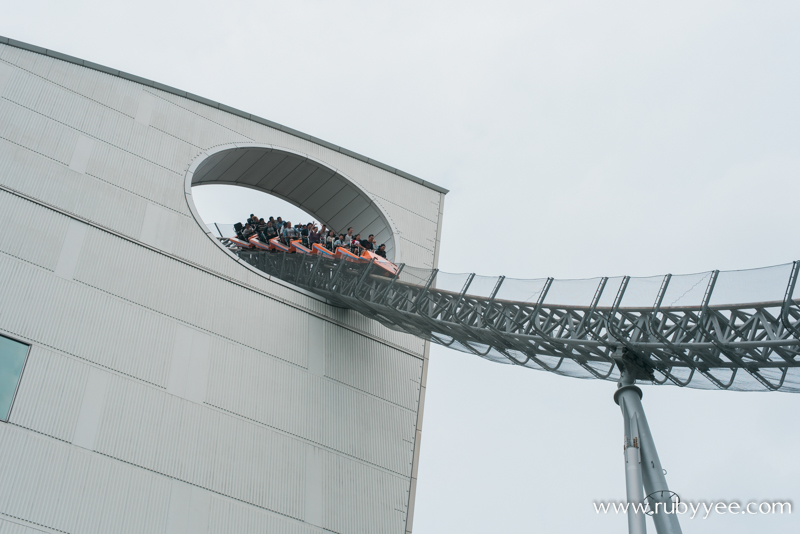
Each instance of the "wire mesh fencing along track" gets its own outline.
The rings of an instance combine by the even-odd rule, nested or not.
[[[359,263],[313,255],[274,253],[239,249],[238,257],[261,271],[326,298],[334,305],[353,309],[393,329],[409,333],[442,345],[494,361],[580,378],[619,380],[621,357],[638,369],[637,381],[709,389],[800,392],[800,299],[794,299],[800,262],[758,269],[636,278],[624,276],[576,280],[536,279],[529,280],[448,273],[402,265],[398,276],[391,276],[372,263]]]

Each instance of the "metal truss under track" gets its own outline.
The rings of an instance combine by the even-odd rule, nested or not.
[[[395,330],[409,333],[429,341],[492,360],[577,377],[619,381],[622,360],[637,369],[636,381],[711,389],[800,391],[800,303],[792,298],[800,269],[800,261],[780,267],[789,277],[783,280],[783,299],[747,303],[711,304],[721,272],[700,273],[692,288],[700,300],[689,305],[664,305],[673,280],[672,274],[647,280],[656,296],[649,306],[626,305],[626,296],[641,280],[628,277],[594,279],[586,282],[595,294],[581,305],[559,305],[548,303],[555,281],[551,277],[537,282],[536,298],[524,302],[497,297],[506,278],[498,276],[490,293],[478,296],[469,291],[475,275],[460,275],[464,283],[460,290],[443,289],[438,281],[447,274],[434,269],[423,271],[401,265],[399,277],[386,276],[377,265],[306,255],[237,250],[239,257],[259,270],[326,298],[334,305],[353,309]]]

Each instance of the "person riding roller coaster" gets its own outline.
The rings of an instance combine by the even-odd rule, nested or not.
[[[397,275],[397,266],[387,260],[386,244],[377,245],[374,234],[369,234],[368,239],[361,239],[361,234],[354,234],[351,226],[346,233],[338,234],[323,224],[319,230],[315,222],[294,225],[289,221],[283,221],[281,217],[265,219],[251,214],[244,225],[240,223],[234,224],[236,238],[229,238],[232,244],[240,248],[268,250],[275,252],[314,254],[322,254],[331,258],[346,257],[347,261],[364,262],[374,261],[384,274]]]

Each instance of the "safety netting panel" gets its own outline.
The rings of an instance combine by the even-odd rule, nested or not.
[[[520,279],[449,272],[401,265],[398,278],[369,272],[367,262],[242,250],[238,255],[256,268],[321,294],[338,305],[349,306],[396,330],[408,332],[442,345],[496,362],[586,379],[619,380],[619,371],[612,357],[619,348],[631,352],[645,363],[655,382],[704,389],[800,392],[800,305],[797,286],[792,286],[800,264],[787,264],[758,269],[644,277],[621,277],[581,279]],[[401,290],[396,309],[384,303],[394,301],[383,298],[392,287]],[[217,225],[221,236],[234,232],[232,226]],[[405,294],[412,295],[414,306],[409,306]]]
[[[431,287],[443,291],[459,294],[464,290],[471,276],[469,273],[448,273],[439,271],[436,275],[434,282]]]
[[[594,279],[553,280],[547,293],[544,298],[544,305],[551,307],[581,307],[588,308],[591,304],[600,287],[601,278]]]
[[[598,300],[598,307],[603,308],[608,308],[612,307],[617,297],[620,288],[623,282],[624,277],[619,276],[608,278],[608,279]]]
[[[496,295],[496,300],[527,303],[536,303],[539,299],[547,283],[547,279],[532,279],[528,280],[524,279],[505,278],[499,288]]]
[[[645,355],[649,347],[674,356],[675,366],[654,370],[655,382],[704,389],[800,391],[800,352],[800,339],[788,334],[780,318],[792,270],[792,263],[759,269],[641,277],[618,277],[567,280],[553,279],[519,279],[438,271],[430,284],[431,290],[467,295],[487,306],[502,304],[529,306],[538,305],[550,312],[575,310],[576,321],[584,314],[588,317],[601,317],[606,321],[640,321],[632,327],[629,322],[625,335],[636,335]],[[551,372],[577,378],[619,380],[619,372],[610,358],[587,360],[581,351],[555,357],[532,342],[525,350],[509,349],[510,344],[486,342],[437,335],[432,341],[496,362]],[[413,269],[408,276],[412,283],[425,286],[434,271]],[[758,320],[769,323],[746,339],[743,333],[738,339],[732,334]],[[800,318],[800,311],[793,295],[788,295],[788,305]],[[608,332],[601,323],[590,332],[595,336]],[[759,347],[759,340],[767,340]]]
[[[484,276],[476,275],[473,279],[468,289],[467,294],[472,296],[484,298],[490,298],[498,287],[496,286],[500,280],[500,277],[494,276]]]
[[[702,306],[704,296],[710,291],[709,306],[746,305],[750,303],[782,302],[792,268],[792,263],[757,269],[719,272],[713,287],[708,287],[714,275],[712,271],[683,275],[640,277],[629,278],[620,302],[621,307],[642,309],[655,307],[659,292],[663,289],[660,304],[662,308]],[[573,279],[553,279],[542,304],[549,306],[569,306],[588,307],[597,296],[597,307],[612,307],[618,297],[624,278],[620,276],[611,278]],[[466,291],[467,295],[488,298],[495,292],[495,299],[523,303],[538,302],[548,279],[521,279],[493,277],[475,275]],[[439,270],[431,287],[457,293],[461,292],[469,277],[468,273],[447,273]],[[406,267],[401,277],[423,286],[427,282],[433,271]]]
[[[399,281],[410,285],[425,286],[429,282],[434,271],[431,269],[418,268],[406,265],[403,266],[399,276]]]
[[[646,309],[653,308],[658,294],[664,279],[663,275],[652,277],[630,278],[624,290],[620,303],[620,308],[639,309]]]
[[[671,276],[665,283],[667,284],[661,303],[661,309],[680,308],[689,308],[701,306],[707,289],[713,273],[709,271],[701,273]]]
[[[792,270],[792,263],[765,268],[733,271],[720,271],[711,293],[709,305],[713,306],[744,305],[768,303],[782,304],[787,288],[787,282]]]

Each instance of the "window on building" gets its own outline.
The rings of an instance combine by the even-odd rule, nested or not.
[[[6,337],[0,336],[0,420],[7,421],[9,416],[29,350],[29,346]]]

